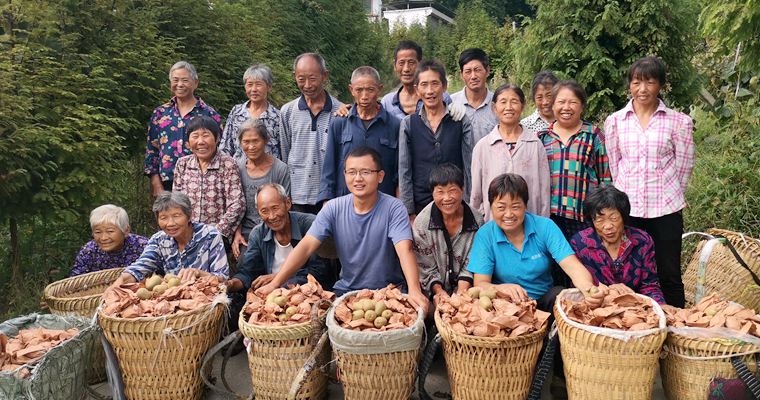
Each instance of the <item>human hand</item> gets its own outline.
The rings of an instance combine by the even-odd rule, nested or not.
[[[164,191],[164,188],[160,178],[159,175],[151,175],[150,179],[151,189],[151,194],[154,199]]]
[[[236,230],[233,241],[231,245],[233,254],[236,259],[239,259],[241,255],[240,246],[248,247],[248,242],[242,234],[240,230]]]
[[[204,273],[198,269],[194,268],[184,268],[179,271],[177,275],[180,280],[183,281],[191,280],[192,279],[197,278],[203,275]]]
[[[333,115],[339,117],[347,117],[352,106],[351,104],[344,104],[338,108]]]
[[[461,121],[464,117],[466,113],[466,109],[464,105],[456,102],[452,102],[446,107],[449,113],[454,121]]]
[[[241,290],[245,287],[244,286],[241,280],[237,278],[233,278],[226,281],[225,282],[226,288],[227,286],[227,292],[236,292]]]
[[[416,218],[416,214],[410,214],[409,217],[409,221],[410,225],[413,225]]]
[[[522,302],[530,300],[529,296],[523,287],[517,284],[503,284],[499,285],[512,301],[517,302]]]
[[[423,315],[427,315],[429,307],[429,303],[428,298],[420,291],[419,290],[412,292],[411,290],[408,294],[409,301],[413,307],[417,308],[421,308],[423,312]]]
[[[601,284],[598,286],[591,286],[585,289],[580,289],[583,294],[586,302],[590,308],[597,308],[601,306],[605,297],[606,297],[609,292],[608,286]]]
[[[437,294],[433,296],[433,300],[436,306],[440,306],[441,302],[445,300],[445,299],[449,299],[450,297],[447,292],[443,291],[441,291],[437,293]]]
[[[262,275],[256,278],[252,283],[252,287],[254,290],[258,289],[263,286],[267,285],[271,283],[275,275],[273,274],[265,274],[267,275]]]
[[[265,284],[257,289],[255,289],[255,293],[260,296],[265,297],[271,293],[276,287],[270,282],[266,284]]]

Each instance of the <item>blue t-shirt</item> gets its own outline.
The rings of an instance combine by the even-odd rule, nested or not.
[[[353,205],[353,193],[329,201],[318,214],[307,234],[323,241],[330,236],[334,237],[337,253],[341,263],[340,278],[333,288],[338,293],[362,289],[376,289],[384,287],[391,283],[402,287],[405,281],[394,245],[404,240],[413,240],[406,209],[401,201],[379,191],[378,202],[371,211],[365,214],[356,214]]]
[[[482,226],[476,234],[470,255],[470,260],[467,269],[472,273],[492,276],[493,284],[502,284],[506,283],[517,284],[523,287],[532,299],[538,299],[542,296],[552,287],[553,283],[551,272],[551,258],[558,262],[575,253],[556,224],[548,218],[525,212],[524,227],[525,236],[521,252],[509,241],[501,228],[492,220]]]

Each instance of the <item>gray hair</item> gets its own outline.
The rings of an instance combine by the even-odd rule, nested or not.
[[[169,75],[171,76],[171,73],[176,70],[181,69],[186,69],[190,74],[192,79],[194,80],[198,80],[198,75],[196,70],[194,66],[190,63],[186,61],[179,61],[172,65],[172,66],[169,71]]]
[[[270,188],[275,189],[280,196],[283,202],[287,202],[290,198],[286,190],[282,185],[278,183],[271,182],[261,185],[258,190],[257,195],[262,192],[266,188]],[[257,202],[258,204],[258,199]]]
[[[166,211],[172,208],[180,208],[185,215],[189,218],[191,218],[192,210],[191,202],[188,196],[184,193],[178,192],[162,191],[157,197],[152,207],[153,214],[157,215],[161,212]]]
[[[325,73],[328,71],[326,65],[325,59],[319,53],[313,52],[306,52],[308,53],[303,53],[297,56],[294,61],[293,66],[293,72],[295,72],[297,65],[302,58],[306,57],[310,57],[319,63],[320,67],[320,72]]]
[[[369,77],[373,79],[377,84],[381,84],[380,77],[378,71],[374,68],[370,66],[362,66],[357,68],[352,72],[351,79],[351,83],[354,83],[355,80],[361,77]]]
[[[243,83],[250,79],[255,80],[259,80],[264,81],[270,88],[273,84],[273,75],[271,69],[265,64],[256,64],[249,67],[245,72],[243,76]]]
[[[106,204],[93,209],[90,214],[89,220],[92,230],[97,225],[107,223],[115,225],[125,234],[129,228],[129,220],[127,212],[123,208],[110,204]]]
[[[241,141],[244,134],[249,131],[253,131],[261,137],[265,142],[269,142],[269,133],[267,128],[265,124],[258,119],[254,118],[245,120],[240,126],[238,130],[238,141]]]

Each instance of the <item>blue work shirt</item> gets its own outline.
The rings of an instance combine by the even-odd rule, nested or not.
[[[493,284],[518,284],[526,290],[530,298],[537,300],[541,297],[552,287],[551,262],[552,257],[558,263],[567,257],[575,253],[556,224],[548,218],[539,216],[526,212],[524,220],[524,239],[521,252],[511,243],[510,243],[502,229],[493,220],[488,222],[479,229],[475,237],[470,256],[470,262],[467,269],[474,274],[490,275]]]
[[[358,114],[355,102],[347,117],[337,117],[331,120],[328,132],[326,152],[321,175],[318,202],[350,194],[345,182],[344,172],[346,157],[351,150],[359,146],[367,146],[377,151],[380,155],[385,176],[378,189],[384,193],[395,196],[395,189],[398,183],[398,140],[400,120],[388,113],[385,108],[381,107],[378,113],[369,123],[367,129]]]
[[[399,88],[386,94],[381,100],[382,107],[399,120],[403,120],[408,115],[404,110],[400,102],[400,91],[404,88],[401,85]],[[444,92],[443,99],[444,104],[449,105],[452,100],[448,92]],[[417,103],[416,112],[420,111],[424,104],[420,98]]]

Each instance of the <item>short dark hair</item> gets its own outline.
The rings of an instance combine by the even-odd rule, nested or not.
[[[538,86],[542,86],[552,88],[559,80],[553,72],[549,70],[545,70],[539,72],[534,76],[531,87],[531,97],[534,101],[537,89],[538,91]]]
[[[423,51],[421,47],[415,42],[410,40],[401,40],[398,44],[394,51],[393,55],[394,63],[396,62],[398,52],[405,50],[414,50],[417,55],[417,61],[421,61],[423,56]]]
[[[488,195],[489,203],[493,204],[496,199],[509,194],[512,198],[520,198],[527,205],[529,199],[527,183],[523,177],[517,174],[507,173],[498,176],[491,181],[488,190]]]
[[[372,159],[375,164],[378,170],[383,170],[383,166],[381,156],[376,150],[370,147],[366,146],[359,146],[354,148],[348,153],[344,162],[349,158],[353,157],[357,158],[362,157],[369,155]]]
[[[517,94],[523,106],[526,104],[526,99],[523,90],[518,86],[511,83],[507,83],[498,87],[494,92],[492,99],[492,103],[495,103],[500,95],[506,91],[511,90]]]
[[[463,51],[460,55],[458,63],[460,68],[460,73],[463,69],[464,65],[474,60],[480,61],[484,68],[489,68],[490,62],[488,55],[482,49],[476,48],[468,48]]]
[[[429,176],[429,187],[432,192],[436,186],[444,186],[450,184],[454,184],[464,189],[464,175],[461,169],[452,163],[448,162],[437,166],[432,169]]]
[[[435,60],[425,60],[419,64],[415,73],[414,82],[416,86],[419,82],[419,75],[424,72],[429,71],[433,71],[439,74],[441,82],[445,87],[447,84],[447,80],[446,76],[445,67],[439,61]]]
[[[562,80],[555,84],[552,89],[552,95],[553,101],[556,101],[556,98],[559,91],[566,88],[573,92],[573,93],[581,102],[582,106],[585,110],[587,102],[587,95],[583,87],[578,83],[574,80]]]
[[[590,190],[583,203],[585,217],[588,221],[592,221],[596,216],[601,215],[602,210],[607,209],[614,209],[620,212],[626,224],[629,222],[630,210],[631,208],[628,196],[623,192],[611,185],[603,185]]]
[[[662,87],[666,84],[667,68],[666,64],[659,57],[651,56],[647,56],[637,60],[629,67],[628,74],[628,81],[629,83],[636,78],[651,79],[656,79]]]
[[[205,115],[198,115],[190,119],[185,129],[186,134],[188,135],[195,131],[204,129],[210,131],[214,136],[217,143],[220,139],[221,135],[221,129],[219,123],[210,117]]]

